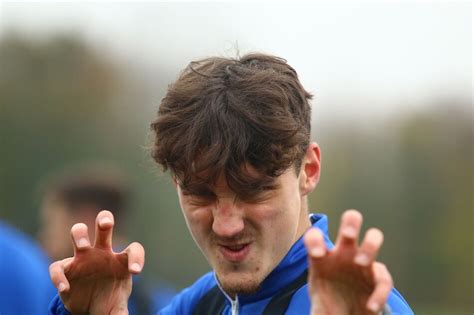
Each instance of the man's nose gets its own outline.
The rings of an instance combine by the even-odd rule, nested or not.
[[[221,201],[216,203],[216,206],[213,212],[213,223],[212,228],[215,234],[223,238],[230,238],[234,237],[243,231],[244,227],[243,211],[237,207],[237,205],[231,200]]]

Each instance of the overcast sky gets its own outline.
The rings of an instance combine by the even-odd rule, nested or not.
[[[215,54],[234,56],[236,46],[243,53],[250,51],[264,51],[284,57],[298,72],[306,88],[317,95],[318,113],[368,117],[393,114],[401,109],[406,110],[419,107],[424,101],[439,97],[455,96],[467,99],[472,95],[472,6],[471,2],[457,3],[413,3],[407,2],[346,4],[342,3],[251,3],[247,2],[205,3],[125,2],[49,3],[7,2],[3,1],[0,10],[0,35],[11,29],[20,30],[34,36],[62,32],[79,33],[93,44],[124,59],[134,58],[153,69],[158,68],[174,75],[191,60]]]

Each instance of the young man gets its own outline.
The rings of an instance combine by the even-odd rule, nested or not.
[[[358,211],[350,210],[344,213],[335,246],[330,243],[327,234],[327,220],[324,215],[310,214],[307,205],[308,194],[316,188],[320,173],[320,150],[317,144],[310,142],[310,95],[299,82],[296,71],[280,58],[262,54],[250,54],[239,59],[211,58],[191,63],[169,89],[159,108],[158,118],[151,125],[156,138],[152,156],[165,170],[169,169],[174,180],[182,210],[191,234],[214,270],[178,294],[162,314],[376,314],[380,313],[413,314],[398,292],[393,289],[391,276],[383,264],[374,261],[383,241],[382,231],[370,228],[359,247],[358,238],[363,218]],[[53,282],[59,290],[61,297],[52,302],[52,314],[82,313],[101,314],[127,314],[126,306],[131,286],[131,274],[140,273],[144,263],[144,248],[134,242],[122,253],[111,252],[111,238],[114,221],[110,212],[103,211],[97,216],[95,245],[91,246],[85,225],[76,223],[71,230],[75,252],[75,256],[52,264],[50,270]]]

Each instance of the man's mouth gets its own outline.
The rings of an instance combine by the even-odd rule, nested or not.
[[[233,262],[242,262],[247,256],[250,250],[250,247],[251,243],[247,243],[243,244],[219,244],[219,249],[226,260]]]

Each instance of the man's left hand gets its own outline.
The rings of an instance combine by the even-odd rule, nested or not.
[[[369,315],[381,313],[393,286],[392,278],[385,265],[375,260],[383,242],[383,233],[377,229],[369,229],[360,245],[357,243],[362,223],[362,216],[357,210],[347,210],[342,216],[341,222],[335,246],[332,250],[327,249],[322,232],[318,229],[312,228],[306,232],[304,239],[305,245],[308,251],[309,267],[308,281],[311,301],[311,315]]]

